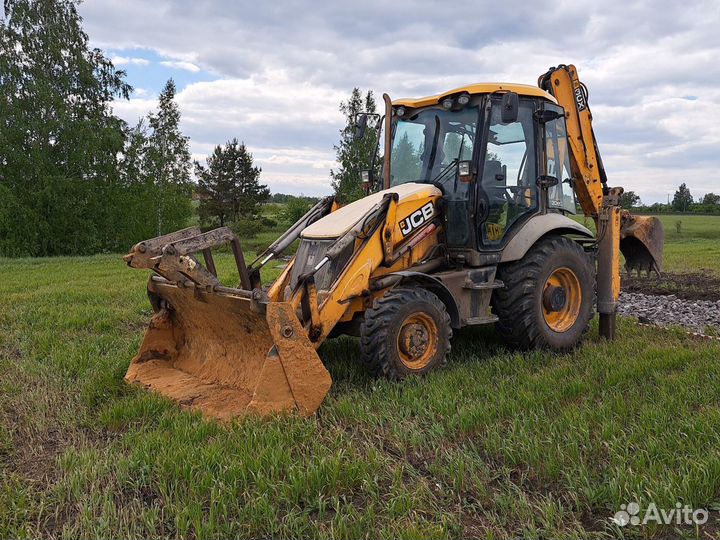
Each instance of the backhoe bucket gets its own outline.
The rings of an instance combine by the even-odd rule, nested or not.
[[[620,248],[626,260],[625,267],[629,275],[635,270],[639,276],[643,270],[649,274],[654,271],[659,275],[662,269],[664,237],[664,230],[662,224],[658,218],[650,216],[636,216],[625,212],[621,217]]]
[[[331,377],[323,365],[290,304],[282,302],[259,303],[254,299],[224,292],[207,292],[192,286],[182,286],[154,277],[148,287],[154,305],[163,306],[153,317],[138,354],[133,359],[125,377],[127,381],[140,384],[206,416],[223,420],[250,414],[266,415],[296,410],[303,415],[312,415],[321,404],[331,385]]]

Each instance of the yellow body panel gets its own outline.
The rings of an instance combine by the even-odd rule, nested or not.
[[[372,273],[372,278],[376,279],[390,274],[396,272],[404,270],[416,265],[424,259],[432,248],[438,244],[440,229],[438,228],[419,242],[400,257],[390,267],[380,266]],[[347,306],[346,311],[338,322],[347,322],[352,320],[354,316],[358,313],[364,312],[366,308],[370,307],[375,299],[383,296],[386,292],[386,290],[373,291],[370,296],[354,298]]]
[[[401,98],[392,101],[393,106],[403,106],[415,108],[430,106],[437,104],[446,96],[465,92],[471,94],[482,94],[498,92],[514,92],[522,96],[540,97],[557,104],[557,100],[552,95],[536,86],[508,83],[475,83],[436,95],[419,98]]]

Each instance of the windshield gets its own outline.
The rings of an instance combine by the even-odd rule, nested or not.
[[[391,158],[391,186],[410,182],[424,182],[445,181],[456,178],[456,169],[449,167],[457,161],[470,160],[472,156],[479,111],[475,106],[457,111],[452,111],[436,108],[422,110],[410,118],[398,120],[395,125]]]

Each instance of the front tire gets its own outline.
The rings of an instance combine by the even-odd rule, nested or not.
[[[390,291],[381,298],[375,300],[372,307],[366,310],[361,328],[361,359],[368,370],[373,374],[382,375],[394,380],[399,380],[411,375],[423,375],[442,366],[447,362],[452,334],[450,318],[444,305],[436,295],[422,288],[398,288]]]
[[[495,290],[493,294],[492,307],[499,320],[496,324],[496,329],[506,342],[519,349],[545,348],[563,352],[573,349],[582,339],[593,316],[595,281],[595,270],[591,259],[578,243],[565,237],[551,236],[541,240],[529,250],[521,260],[498,267],[498,277],[505,284],[504,288]]]

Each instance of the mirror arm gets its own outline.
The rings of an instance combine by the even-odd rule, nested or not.
[[[385,131],[384,136],[385,138],[383,164],[383,185],[384,189],[389,189],[390,185],[391,173],[390,168],[392,144],[391,136],[392,120],[392,103],[388,94],[384,93],[382,97],[385,105]]]
[[[381,131],[381,125],[384,120],[385,116],[381,117],[376,124],[376,134],[377,134],[375,143],[374,150],[371,160],[369,172],[370,180],[371,184],[375,184],[375,168],[379,147]]]
[[[541,125],[560,118],[564,118],[565,115],[556,111],[548,110],[541,110],[534,113],[535,117]]]

